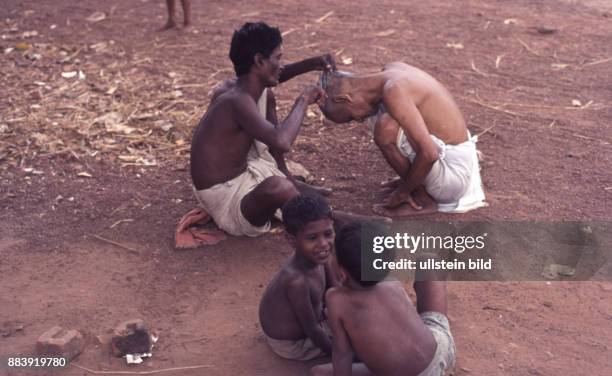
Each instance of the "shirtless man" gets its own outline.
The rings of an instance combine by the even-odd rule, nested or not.
[[[258,102],[265,88],[277,85],[281,76],[282,38],[279,30],[260,22],[246,24],[232,36],[230,55],[237,76],[236,83],[213,100],[194,133],[191,150],[191,174],[197,198],[202,206],[213,218],[219,227],[231,235],[257,236],[269,230],[271,219],[283,204],[299,193],[296,187],[278,168],[268,149],[276,153],[288,152],[297,135],[308,105],[312,104],[324,97],[323,91],[315,86],[307,88],[296,100],[287,118],[277,127],[263,116],[258,108]]]
[[[447,317],[446,282],[432,270],[417,270],[414,285],[417,297],[416,310],[402,285],[399,281],[362,281],[361,236],[361,227],[357,225],[346,225],[336,237],[336,258],[342,286],[329,289],[325,297],[328,310],[328,321],[333,333],[332,363],[314,367],[311,371],[312,376],[443,376],[452,370],[455,360],[455,346]],[[356,355],[361,362],[353,363]]]
[[[387,64],[381,72],[359,76],[341,72],[329,72],[323,75],[321,82],[329,97],[321,109],[327,118],[337,123],[368,120],[373,129],[374,139],[389,164],[400,177],[390,185],[394,189],[379,212],[389,215],[407,215],[434,211],[461,212],[485,205],[478,165],[475,141],[471,138],[459,108],[446,88],[431,76],[418,68],[399,62]]]

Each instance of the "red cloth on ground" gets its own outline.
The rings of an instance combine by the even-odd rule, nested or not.
[[[189,248],[195,248],[204,245],[214,245],[226,238],[226,234],[218,228],[210,229],[201,228],[192,226],[205,224],[213,218],[201,208],[195,208],[190,211],[181,218],[176,229],[175,236],[175,246],[182,249]]]

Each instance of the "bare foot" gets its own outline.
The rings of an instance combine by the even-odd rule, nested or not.
[[[389,180],[380,182],[380,188],[378,192],[374,193],[375,198],[380,201],[385,201],[401,183],[401,179],[399,177]]]
[[[168,21],[164,26],[157,30],[160,32],[168,30],[175,28],[176,28],[176,23],[173,21]]]
[[[382,216],[394,218],[395,217],[410,217],[419,216],[427,214],[431,214],[437,212],[437,204],[428,204],[427,206],[423,205],[421,210],[417,210],[413,208],[409,203],[405,203],[401,205],[392,209],[388,209],[382,204],[377,204],[372,207],[374,213]]]
[[[300,192],[300,193],[307,194],[314,194],[312,193],[318,194],[324,196],[329,196],[334,191],[330,188],[315,186],[308,184],[296,179],[292,179],[296,187]]]

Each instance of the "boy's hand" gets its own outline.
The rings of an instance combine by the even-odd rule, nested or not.
[[[318,103],[320,105],[324,105],[326,98],[326,93],[321,87],[317,86],[308,86],[304,91],[302,95],[306,101],[309,106],[314,103]]]

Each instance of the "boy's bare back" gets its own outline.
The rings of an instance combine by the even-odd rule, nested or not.
[[[355,353],[374,375],[417,375],[419,371],[425,369],[436,352],[436,342],[431,332],[423,323],[401,284],[395,281],[381,282],[368,289],[358,290],[340,287],[329,290],[326,296],[329,313],[329,320],[334,332],[334,347],[337,341],[344,342],[336,333],[343,332]],[[339,325],[342,330],[335,330]]]
[[[293,265],[294,259],[292,258],[275,275],[265,291],[260,304],[259,313],[262,330],[270,337],[281,340],[294,340],[304,338],[305,334],[296,312],[295,304],[291,301],[289,296],[290,290],[303,291],[307,292],[308,296],[304,295],[304,300],[309,299],[312,305],[316,322],[322,322],[322,307],[326,283],[324,266],[320,265],[311,270],[305,271],[300,269]]]

